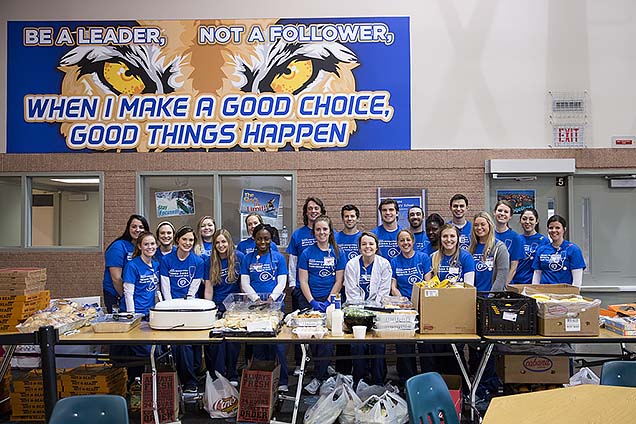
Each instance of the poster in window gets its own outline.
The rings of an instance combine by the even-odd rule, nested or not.
[[[187,190],[182,190],[159,192],[155,192],[157,218],[187,215],[195,215],[195,209],[194,198],[192,189],[185,189]]]
[[[511,203],[513,207],[513,214],[522,214],[525,210],[530,208],[534,208],[535,202],[535,190],[497,190],[497,201],[505,200]]]
[[[249,189],[243,189],[242,191],[240,207],[240,213],[248,214],[251,213],[257,213],[264,217],[276,218],[278,215],[278,211],[281,197],[280,193],[268,192]]]

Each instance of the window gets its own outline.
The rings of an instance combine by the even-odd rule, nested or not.
[[[159,222],[168,220],[178,229],[185,224],[195,228],[200,218],[207,215],[214,216],[214,177],[209,175],[175,175],[171,176],[159,175],[147,175],[142,178],[143,206],[143,214],[149,222],[150,230],[154,232]]]
[[[0,177],[0,199],[2,199],[2,206],[0,209],[0,246],[5,247],[17,247],[21,246],[21,224],[23,212],[23,206],[21,184],[21,177]]]
[[[102,199],[101,180],[99,175],[73,175],[24,176],[0,177],[0,194],[6,206],[0,212],[1,224],[0,247],[92,247],[101,248]],[[21,193],[28,193],[26,200]]]
[[[222,227],[231,232],[235,244],[248,236],[244,222],[249,207],[253,208],[255,196],[266,204],[255,210],[261,214],[265,222],[276,227],[280,231],[285,225],[291,234],[294,217],[294,176],[290,173],[268,173],[268,175],[227,173],[209,174],[185,174],[169,175],[165,172],[140,176],[141,208],[149,223],[151,231],[155,230],[158,223],[165,220],[170,221],[177,229],[185,224],[195,227],[202,216],[209,215],[214,217],[218,228]],[[244,195],[251,196],[252,202],[241,201]],[[184,198],[186,205],[178,205]]]
[[[247,175],[235,176],[223,175],[221,179],[221,196],[222,200],[221,215],[224,228],[228,229],[232,235],[235,244],[248,236],[244,220],[250,210],[259,213],[263,218],[264,222],[277,228],[280,234],[284,226],[288,229],[289,237],[293,228],[293,214],[292,207],[294,203],[293,194],[293,175],[275,175],[271,176],[255,175]],[[270,201],[279,207],[274,211],[267,211],[265,204]],[[261,200],[255,202],[255,206],[251,206],[253,202],[249,201],[257,197]],[[285,240],[279,240],[279,245],[285,244]]]

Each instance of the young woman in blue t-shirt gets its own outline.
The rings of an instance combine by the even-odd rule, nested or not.
[[[125,264],[131,259],[134,248],[134,243],[143,231],[149,231],[149,226],[147,221],[142,215],[130,215],[123,234],[110,244],[105,251],[105,266],[103,280],[103,288],[104,304],[109,314],[113,312],[113,306],[120,306],[123,290],[122,274]]]
[[[575,244],[565,240],[565,234],[567,227],[565,219],[557,214],[548,219],[547,223],[548,229],[548,233],[552,241],[551,243],[541,246],[537,251],[534,259],[533,266],[534,271],[532,284],[570,284],[581,288],[582,283],[583,273],[586,266],[581,249]]]
[[[520,235],[523,244],[524,258],[519,260],[516,272],[510,284],[531,284],[534,271],[532,267],[536,252],[539,247],[550,243],[550,239],[546,236],[539,233],[539,215],[535,208],[528,208],[523,211],[520,217],[520,223],[523,231]]]
[[[213,236],[213,248],[210,257],[206,257],[204,267],[205,299],[213,300],[217,306],[219,314],[225,313],[224,299],[229,295],[240,292],[240,268],[244,255],[239,251],[235,250],[231,235],[226,229],[218,229]],[[223,341],[219,344],[208,344],[205,348],[206,369],[214,379],[214,371],[217,371],[226,377],[234,385],[238,385],[238,378],[237,361],[240,351],[240,344]]]

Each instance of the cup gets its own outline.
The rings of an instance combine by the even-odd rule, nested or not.
[[[367,327],[365,326],[353,326],[352,329],[354,337],[354,338],[359,339],[364,339],[366,334]]]

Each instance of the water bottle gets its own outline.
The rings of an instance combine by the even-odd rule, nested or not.
[[[332,315],[333,311],[335,308],[335,303],[336,295],[334,294],[330,294],[330,303],[326,310],[326,325],[329,330],[331,330],[332,326]]]
[[[287,246],[288,242],[288,230],[286,226],[284,224],[280,233],[280,240],[281,246]]]
[[[129,391],[129,405],[130,411],[136,413],[141,411],[141,405],[142,387],[141,378],[136,376],[134,381],[131,385]]]
[[[335,301],[334,303],[335,307],[332,312],[331,325],[331,330],[332,336],[343,336],[343,329],[344,313],[341,307],[341,302],[340,295],[336,295]]]

